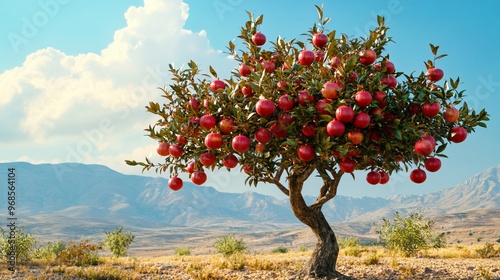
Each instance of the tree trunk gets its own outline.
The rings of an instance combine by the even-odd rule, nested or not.
[[[338,276],[336,269],[336,265],[339,252],[338,242],[334,233],[323,214],[320,208],[312,209],[311,214],[312,218],[316,221],[316,225],[310,227],[317,239],[316,246],[309,261],[306,264],[303,269],[308,276],[316,278],[327,277],[334,277]]]
[[[333,231],[321,210],[321,206],[308,206],[304,200],[301,192],[304,181],[299,177],[304,177],[308,174],[301,174],[301,176],[290,176],[288,181],[289,191],[289,196],[292,210],[295,216],[302,222],[311,228],[317,239],[316,246],[309,261],[305,265],[296,275],[297,279],[303,279],[308,277],[313,278],[342,278],[343,275],[336,271],[336,264],[339,252],[339,248],[337,240]]]

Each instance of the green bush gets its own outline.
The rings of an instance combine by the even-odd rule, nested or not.
[[[111,251],[114,257],[121,257],[126,255],[129,247],[135,238],[130,231],[124,232],[122,227],[118,227],[112,232],[106,232],[106,237],[102,241],[103,245]]]
[[[308,248],[306,247],[308,246],[302,245],[299,250],[301,252],[307,252]]]
[[[433,237],[431,237],[430,242],[433,248],[445,248],[446,246],[446,238],[445,233],[442,233]]]
[[[283,246],[280,246],[272,250],[272,253],[287,253],[288,251],[288,249],[287,248]]]
[[[34,234],[25,233],[25,229],[23,226],[22,228],[18,228],[14,231],[15,237],[13,238],[15,247],[15,254],[17,262],[28,261],[32,259],[34,251],[35,251],[37,242]],[[11,244],[9,239],[11,232],[9,231],[5,231],[2,227],[1,231],[0,242],[0,254],[6,261],[12,255],[11,248]]]
[[[36,249],[34,253],[34,257],[37,259],[48,260],[55,260],[58,256],[61,251],[65,249],[66,246],[64,242],[60,241],[55,241],[57,242],[50,242],[43,246]]]
[[[242,239],[238,239],[233,235],[235,234],[231,234],[225,237],[218,238],[215,243],[215,248],[217,252],[222,254],[227,257],[232,255],[236,253],[244,252],[247,248]]]
[[[339,237],[338,240],[338,244],[340,248],[344,248],[355,247],[360,246],[360,241],[358,238],[351,236],[344,238]]]
[[[98,255],[98,251],[102,249],[100,245],[96,244],[90,244],[90,240],[86,239],[79,242],[80,243],[69,242],[67,246],[58,254],[57,260],[61,263],[67,265],[78,266],[82,266],[97,265],[99,259]]]
[[[397,251],[407,257],[414,256],[419,252],[427,249],[435,244],[441,245],[444,235],[438,236],[437,237],[433,236],[433,230],[434,220],[424,221],[422,212],[412,213],[404,217],[397,212],[396,211],[392,222],[384,218],[383,223],[377,232],[382,243],[386,247],[391,250]]]
[[[187,256],[191,254],[190,249],[187,247],[180,247],[176,249],[175,254],[178,256]]]

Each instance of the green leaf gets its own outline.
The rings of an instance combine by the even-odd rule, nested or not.
[[[262,24],[263,20],[263,15],[260,15],[260,17],[259,15],[255,21],[255,24],[258,25]]]
[[[231,41],[229,41],[228,45],[229,43],[229,48],[231,52],[232,53],[233,53],[235,48],[235,44]]]
[[[379,15],[377,15],[377,21],[379,26],[383,26],[385,22],[385,21],[384,17],[383,17]]]
[[[392,131],[394,132],[394,134],[396,138],[396,139],[401,140],[402,140],[402,134],[400,130],[396,129]]]
[[[212,75],[216,78],[218,77],[217,74],[217,73],[213,68],[212,66],[209,66],[209,70]]]
[[[253,19],[253,14],[251,12],[247,11],[246,10],[247,15],[248,15],[250,20],[252,21]]]
[[[453,89],[456,89],[458,87],[460,80],[459,76],[455,82],[451,77],[450,79],[450,83]]]
[[[325,114],[322,114],[321,117],[324,121],[328,122],[332,120],[333,120],[333,116]]]
[[[138,165],[138,163],[134,160],[125,160],[125,162],[127,165],[134,166]]]
[[[433,44],[429,44],[432,52],[434,54],[432,55],[437,55],[437,54],[439,47],[440,46],[434,46]]]
[[[316,9],[317,9],[319,21],[321,22],[323,18],[323,14],[322,7],[320,7],[317,5],[315,5]]]
[[[437,60],[447,56],[447,54],[444,54],[440,55],[436,57],[435,56],[435,60]]]
[[[464,102],[464,103],[461,109],[462,113],[462,115],[468,115],[469,111],[467,102]]]
[[[305,49],[305,44],[303,42],[297,41],[296,43],[301,49]]]
[[[440,145],[437,150],[436,152],[437,154],[441,153],[446,149],[447,145],[447,143]]]

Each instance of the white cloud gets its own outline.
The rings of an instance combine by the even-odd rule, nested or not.
[[[51,48],[41,49],[25,58],[23,65],[6,71],[0,75],[2,90],[0,97],[0,118],[7,120],[17,130],[9,129],[9,135],[0,138],[9,144],[0,147],[1,161],[30,160],[35,162],[76,161],[108,164],[143,154],[138,158],[143,158],[154,145],[145,137],[143,129],[152,121],[143,108],[151,100],[159,100],[160,92],[156,89],[168,82],[168,63],[180,66],[192,59],[205,67],[211,65],[221,73],[228,73],[233,65],[223,54],[211,48],[205,31],[193,32],[182,28],[188,17],[188,6],[180,0],[145,0],[143,7],[130,7],[125,14],[127,24],[125,28],[116,31],[112,42],[99,53],[87,53],[76,55],[67,55],[64,51]],[[141,145],[146,148],[137,149]]]

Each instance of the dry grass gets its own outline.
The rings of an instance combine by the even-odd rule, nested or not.
[[[258,254],[236,254],[226,258],[221,255],[196,255],[147,258],[117,258],[101,257],[99,265],[81,267],[61,265],[50,262],[37,261],[26,265],[18,265],[18,271],[14,274],[8,271],[6,263],[0,263],[0,279],[157,279],[193,279],[197,280],[218,279],[287,279],[302,267],[312,253],[308,252],[291,252],[279,254],[268,253]],[[499,258],[479,259],[478,249],[482,249],[485,245],[461,246],[454,245],[446,248],[429,250],[423,255],[417,258],[405,258],[395,255],[381,247],[356,246],[342,249],[338,261],[338,270],[355,278],[386,279],[401,279],[416,278],[420,279],[439,278],[452,278],[461,277],[473,279],[496,279],[500,277]],[[500,246],[496,245],[494,249],[500,251]]]

